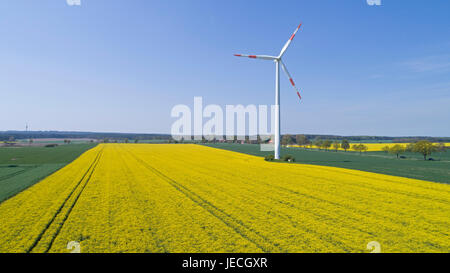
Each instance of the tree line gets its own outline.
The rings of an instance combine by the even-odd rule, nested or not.
[[[342,139],[341,141],[337,140],[323,139],[319,137],[315,138],[314,140],[310,140],[307,136],[303,135],[297,135],[294,137],[291,135],[284,135],[282,139],[281,144],[285,146],[290,145],[296,144],[304,148],[316,148],[320,150],[324,150],[326,151],[333,150],[337,152],[339,149],[343,149],[345,152],[351,149],[357,151],[361,153],[368,150],[368,146],[363,144],[355,144],[351,145],[348,139]]]
[[[304,148],[315,148],[326,151],[333,150],[337,152],[339,149],[343,149],[346,153],[349,149],[362,153],[368,151],[368,146],[363,144],[350,144],[349,140],[345,139],[341,140],[342,141],[317,138],[313,140],[311,140],[304,135],[298,135],[294,136],[290,135],[284,135],[281,142],[284,146],[296,144]],[[438,153],[446,152],[447,147],[442,142],[435,144],[427,140],[420,140],[413,143],[409,143],[405,145],[398,144],[392,145],[387,145],[381,149],[385,152],[396,155],[398,159],[402,153],[408,152],[412,152],[421,154],[425,161],[433,152],[440,152]]]
[[[414,143],[409,143],[406,145],[396,144],[392,146],[387,145],[382,148],[384,152],[396,155],[398,159],[404,152],[412,152],[421,154],[425,160],[427,160],[427,156],[431,156],[432,153],[437,152],[441,153],[446,152],[447,148],[444,143],[440,143],[434,144],[431,142],[426,140],[422,140]]]

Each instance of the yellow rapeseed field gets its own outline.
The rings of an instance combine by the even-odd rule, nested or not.
[[[352,149],[353,145],[358,144],[363,144],[367,146],[368,148],[367,152],[368,151],[371,152],[378,151],[382,151],[383,147],[384,147],[386,146],[391,147],[397,144],[401,145],[405,147],[409,143],[350,143],[350,152]],[[299,145],[288,145],[288,147],[302,147]],[[445,146],[450,147],[450,143],[445,143]],[[330,149],[335,149],[332,147],[330,147]],[[339,150],[344,150],[341,148],[339,148]],[[317,147],[312,147],[315,148]]]
[[[368,252],[366,246],[370,241],[380,242],[382,252],[450,252],[450,185],[338,168],[296,164],[268,163],[261,158],[192,144],[102,144],[87,152],[64,168],[0,205],[0,252],[68,252],[67,245],[70,241],[80,242],[81,252]]]

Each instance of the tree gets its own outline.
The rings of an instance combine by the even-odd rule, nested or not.
[[[125,138],[124,143],[129,143],[129,139],[127,138]]]
[[[363,144],[360,144],[361,148],[362,153],[363,152],[367,152],[368,150],[368,146]]]
[[[445,143],[439,142],[441,143],[437,143],[436,146],[437,153],[438,152],[446,152],[446,148]]]
[[[294,143],[291,135],[287,134],[285,135],[283,135],[281,142],[282,145],[290,145]]]
[[[446,152],[446,148],[445,143],[439,142],[441,143],[436,144],[436,151],[440,153],[440,159],[441,159],[443,151],[444,152]]]
[[[323,147],[327,152],[328,150],[331,146],[332,145],[332,141],[330,140],[325,140],[323,143]]]
[[[134,142],[134,143],[138,143],[139,139],[135,139]]]
[[[309,140],[308,139],[305,135],[301,134],[303,135],[297,135],[296,137],[296,141],[297,145],[302,146],[305,148],[308,144]]]
[[[381,148],[383,149],[380,149],[386,153],[389,153],[390,151],[390,147],[387,145]]]
[[[29,139],[29,144],[31,145],[33,143],[33,139]]]
[[[323,140],[319,138],[316,138],[314,141],[314,146],[315,146],[319,149],[321,149],[323,145]]]
[[[367,146],[363,144],[356,144],[352,146],[352,149],[356,151],[359,151],[361,155],[362,153],[363,152],[364,152],[368,150],[368,146]]]
[[[405,147],[403,145],[397,144],[396,145],[389,147],[388,152],[392,154],[395,154],[399,159],[399,154],[401,154],[405,152]]]
[[[436,151],[436,146],[434,146],[432,142],[425,140],[421,140],[423,141],[418,141],[418,142],[414,144],[413,152],[419,153],[423,155],[425,161],[426,159],[426,157]]]
[[[413,152],[415,143],[408,143],[406,146],[405,151],[408,152]]]
[[[344,149],[345,153],[349,148],[350,150],[350,144],[348,140],[344,139],[343,139],[341,143],[341,148]]]
[[[334,141],[333,143],[333,147],[335,150],[337,152],[341,145],[340,145],[339,141]]]

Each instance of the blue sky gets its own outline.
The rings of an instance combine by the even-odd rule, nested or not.
[[[171,108],[178,104],[193,105],[193,96],[202,96],[205,104],[242,104],[271,105],[274,100],[274,66],[271,62],[232,57],[234,53],[277,54],[300,21],[304,25],[285,55],[284,61],[302,91],[303,99],[301,104],[283,74],[281,79],[282,133],[306,133],[352,135],[381,135],[400,136],[413,135],[450,136],[450,11],[450,0],[414,1],[382,0],[382,6],[368,6],[365,0],[340,1],[324,0],[263,1],[135,0],[81,0],[81,6],[68,6],[65,0],[5,0],[0,3],[0,130],[22,130],[28,122],[31,130],[56,130],[155,133],[168,133],[175,119],[170,117]]]

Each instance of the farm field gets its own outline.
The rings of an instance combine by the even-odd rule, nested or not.
[[[416,153],[405,153],[406,159],[397,159],[395,155],[388,154],[384,152],[365,152],[361,156],[359,152],[346,151],[348,152],[320,151],[315,149],[291,148],[282,147],[282,154],[289,154],[294,156],[297,163],[346,168],[351,169],[378,173],[430,181],[450,184],[450,152],[440,153],[433,153],[431,157],[435,158],[438,161],[424,161],[422,156]],[[260,151],[260,146],[255,144],[238,144],[219,143],[215,144],[203,144],[203,145],[262,157],[274,153],[270,152]]]
[[[49,148],[43,147],[0,147],[0,202],[1,202],[23,190],[46,177],[72,161],[85,151],[95,146],[94,144],[73,144]]]
[[[382,151],[382,148],[386,146],[391,147],[398,144],[404,147],[407,147],[405,146],[409,143],[367,143],[361,142],[363,143],[350,143],[350,146],[352,146],[355,144],[363,144],[367,146],[369,152],[380,151]],[[302,147],[299,145],[288,145],[288,147]],[[446,147],[450,147],[450,143],[444,143]],[[344,149],[340,148],[337,150],[344,151]]]
[[[32,145],[33,144],[65,144],[64,139],[58,138],[39,138],[37,139],[33,139]],[[72,144],[81,144],[92,143],[90,142],[95,140],[91,139],[85,138],[74,139],[68,138],[68,140],[70,140]],[[29,139],[20,139],[22,140],[18,140],[17,143],[25,144],[29,144]]]
[[[199,145],[141,144],[100,144],[57,172],[26,190],[0,204],[0,252],[67,252],[68,241],[79,241],[82,252],[367,252],[366,246],[369,241],[379,241],[382,252],[450,252],[450,185],[339,168],[302,164],[283,164],[267,162],[259,157]]]

